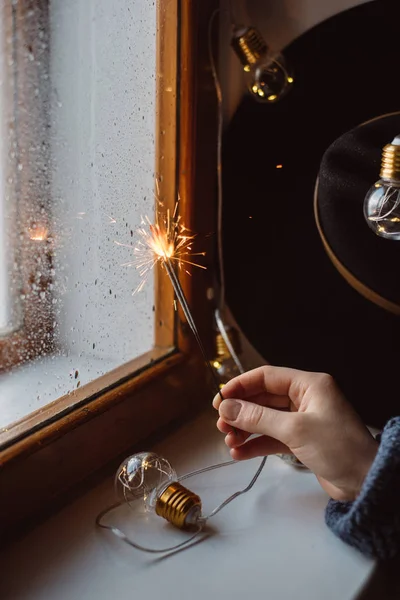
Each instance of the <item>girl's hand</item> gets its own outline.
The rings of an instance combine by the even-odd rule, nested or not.
[[[341,501],[354,500],[359,493],[364,480],[376,455],[378,444],[345,398],[331,376],[325,374],[305,372],[292,369],[269,366],[265,366],[236,377],[225,385],[222,391],[224,398],[223,402],[218,395],[214,399],[213,404],[220,416],[216,426],[226,435],[226,442],[234,459],[241,460],[277,453],[292,453],[306,466],[314,472],[324,490],[333,498]],[[251,434],[260,434],[255,438],[250,438]]]

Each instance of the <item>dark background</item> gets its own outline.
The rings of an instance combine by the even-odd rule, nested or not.
[[[368,119],[400,109],[400,1],[377,0],[346,11],[318,25],[293,42],[284,52],[294,71],[295,82],[289,94],[275,105],[262,105],[247,97],[243,99],[224,137],[223,149],[224,216],[223,222],[227,301],[240,326],[253,345],[270,363],[333,374],[350,400],[368,424],[382,426],[390,416],[400,414],[399,373],[400,319],[375,305],[352,289],[335,269],[326,255],[316,228],[313,211],[314,186],[324,152],[338,137]],[[397,263],[383,268],[392,268],[390,276],[399,277]],[[370,183],[378,179],[377,170]]]

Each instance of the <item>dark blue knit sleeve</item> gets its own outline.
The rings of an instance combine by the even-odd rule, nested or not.
[[[367,556],[379,559],[388,559],[400,555],[400,417],[395,417],[388,422],[382,434],[378,453],[364,483],[360,494],[354,502],[342,502],[330,500],[326,509],[325,517],[327,525],[339,538],[358,549]]]

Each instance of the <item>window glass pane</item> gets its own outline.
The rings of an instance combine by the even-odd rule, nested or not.
[[[9,276],[7,244],[6,220],[6,204],[4,196],[4,188],[1,170],[0,172],[0,339],[9,333],[10,329],[12,328],[10,288],[10,280]],[[1,152],[1,132],[0,134],[0,154]]]
[[[2,51],[7,69],[0,90],[0,106],[8,102],[7,118],[1,151],[1,166],[11,171],[15,185],[7,200],[17,221],[17,245],[5,220],[4,185],[0,213],[0,332],[10,321],[9,297],[17,290],[14,304],[22,303],[23,319],[14,338],[0,338],[1,359],[0,386],[0,427],[7,428],[9,424],[151,350],[154,344],[154,289],[153,272],[141,292],[131,296],[141,279],[135,267],[123,266],[133,260],[133,249],[143,214],[153,218],[154,209],[156,30],[156,3],[145,0],[63,0],[10,2],[4,12],[2,23]],[[5,259],[16,252],[16,268]]]
[[[17,271],[13,273],[16,256],[16,204],[14,190],[14,175],[17,164],[16,159],[14,132],[12,127],[14,114],[13,91],[13,82],[9,75],[11,69],[12,55],[7,56],[6,52],[0,50],[0,340],[14,329],[20,325],[19,312],[18,290],[19,286]],[[0,49],[4,49],[6,45],[6,30],[5,26],[0,26]]]

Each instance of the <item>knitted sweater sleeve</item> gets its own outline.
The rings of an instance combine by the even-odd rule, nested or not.
[[[360,494],[354,502],[342,502],[330,500],[326,509],[325,518],[328,527],[340,538],[345,542],[356,548],[367,556],[379,559],[388,559],[400,555],[400,417],[395,417],[388,422],[382,434],[379,449],[373,464],[365,480]]]

